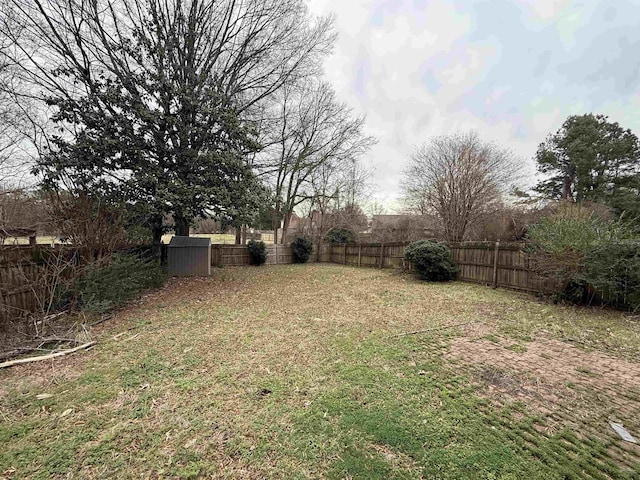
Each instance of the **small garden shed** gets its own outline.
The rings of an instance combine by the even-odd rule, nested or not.
[[[171,276],[203,276],[210,275],[211,263],[211,238],[204,238],[181,236],[174,236],[171,240],[168,246],[168,271]]]

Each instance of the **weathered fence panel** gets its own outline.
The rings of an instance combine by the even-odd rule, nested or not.
[[[20,263],[0,265],[0,319],[2,321],[22,316],[37,311],[41,308],[41,303],[45,297],[45,293],[44,288],[38,280],[41,273],[42,266],[34,263],[24,262]]]
[[[250,259],[247,246],[243,245],[231,245],[215,244],[211,246],[211,262],[212,266],[241,266],[250,264]],[[278,245],[267,245],[267,265],[282,264],[289,264],[293,263],[293,257],[290,245],[276,244]],[[328,262],[331,254],[330,246],[324,244],[318,249],[315,245],[310,260],[312,262]]]
[[[553,293],[555,286],[555,280],[539,276],[531,267],[529,258],[523,250],[524,243],[508,243],[504,244],[488,243],[464,243],[450,246],[454,260],[459,268],[459,280],[486,284],[495,286],[538,293]]]
[[[355,266],[381,268],[404,268],[404,250],[408,243],[390,243],[388,244],[376,243],[374,244],[333,244],[328,246],[330,262]]]

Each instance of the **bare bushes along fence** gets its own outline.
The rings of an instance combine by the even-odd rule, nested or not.
[[[54,247],[38,245],[25,246],[0,246],[0,334],[8,321],[27,316],[34,313],[47,314],[54,308],[53,301],[53,293],[76,263],[74,250],[58,246]]]

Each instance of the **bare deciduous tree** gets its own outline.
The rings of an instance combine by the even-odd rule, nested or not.
[[[32,165],[28,150],[27,132],[29,125],[30,115],[34,114],[29,112],[31,106],[29,101],[20,95],[23,84],[18,74],[19,66],[13,61],[0,54],[0,190],[5,191],[15,190],[24,186],[24,180]],[[11,44],[10,40],[4,36],[0,35],[0,52],[7,51]]]
[[[368,220],[362,209],[362,204],[370,197],[373,169],[364,167],[359,161],[354,159],[333,164],[329,163],[321,166],[312,175],[309,187],[310,197],[304,206],[308,214],[308,218],[304,226],[304,234],[314,239],[315,243],[320,244],[331,229],[348,229],[353,232],[355,236],[368,228]]]
[[[363,132],[364,118],[354,117],[352,111],[344,104],[337,101],[334,91],[328,84],[309,80],[285,87],[277,107],[280,113],[278,127],[272,131],[274,140],[267,152],[265,170],[272,179],[275,197],[274,220],[275,241],[277,242],[278,216],[281,212],[284,218],[281,240],[284,240],[294,209],[303,202],[314,200],[320,184],[324,190],[323,195],[329,195],[330,183],[341,177],[345,170],[349,168],[374,144],[375,140]]]
[[[410,208],[422,214],[436,214],[441,224],[442,235],[447,241],[458,242],[465,240],[469,229],[482,218],[483,214],[499,202],[517,178],[518,165],[511,151],[495,144],[482,141],[475,132],[436,137],[418,148],[411,158],[411,162],[405,171],[403,184],[404,198]]]

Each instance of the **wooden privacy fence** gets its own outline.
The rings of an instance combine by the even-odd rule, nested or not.
[[[2,321],[22,316],[39,310],[42,302],[45,296],[45,289],[38,280],[41,273],[41,266],[35,263],[25,262],[13,264],[0,265],[0,320]]]
[[[523,250],[524,243],[466,243],[450,245],[454,260],[459,268],[459,280],[537,293],[553,293],[555,285],[553,279],[540,277],[531,269],[530,260]],[[379,268],[408,268],[404,260],[404,250],[409,243],[392,243],[388,244],[334,244],[329,246],[329,257],[327,261],[344,265],[365,266]]]
[[[378,243],[372,243],[368,244],[333,244],[326,246],[329,252],[329,257],[323,261],[347,265],[382,268],[404,268],[404,251],[408,243],[390,243],[386,244]]]
[[[523,249],[524,243],[483,243],[466,243],[450,245],[454,260],[459,269],[459,280],[491,285],[495,287],[501,287],[531,292],[548,294],[553,292],[556,286],[554,279],[541,277],[531,268],[530,259]]]
[[[454,260],[459,269],[459,280],[537,293],[553,293],[555,285],[553,279],[543,278],[536,274],[531,267],[529,258],[523,250],[524,243],[496,243],[483,242],[454,244],[450,245]],[[322,244],[319,249],[314,248],[311,262],[325,262],[364,267],[381,268],[410,268],[404,262],[404,250],[409,243],[371,243],[367,244]],[[212,266],[234,266],[249,265],[249,254],[246,246],[212,245]],[[267,250],[267,264],[292,264],[291,246],[287,245],[268,245]]]
[[[552,279],[541,278],[531,269],[530,260],[523,250],[523,244],[503,243],[465,243],[450,245],[454,260],[459,266],[459,280],[538,293],[552,293],[556,286]],[[27,313],[38,311],[41,302],[46,296],[44,291],[37,291],[41,282],[35,281],[41,273],[42,266],[27,260],[34,257],[34,248],[0,248],[0,321],[21,316]],[[319,248],[315,245],[310,261],[376,268],[408,268],[404,261],[404,252],[408,243],[370,243],[366,244],[322,244]],[[211,265],[216,266],[236,266],[249,265],[249,252],[245,245],[224,245],[216,244],[211,246]],[[267,245],[267,265],[293,263],[291,245]]]
[[[211,266],[241,266],[250,264],[250,257],[246,245],[227,245],[215,244],[211,246],[212,253],[211,258]],[[293,259],[291,245],[267,245],[267,256],[266,265],[283,264],[289,264],[293,263]],[[315,245],[310,260],[311,262],[322,261],[329,256],[329,245],[322,244],[319,250],[320,258],[318,258],[318,250]]]

